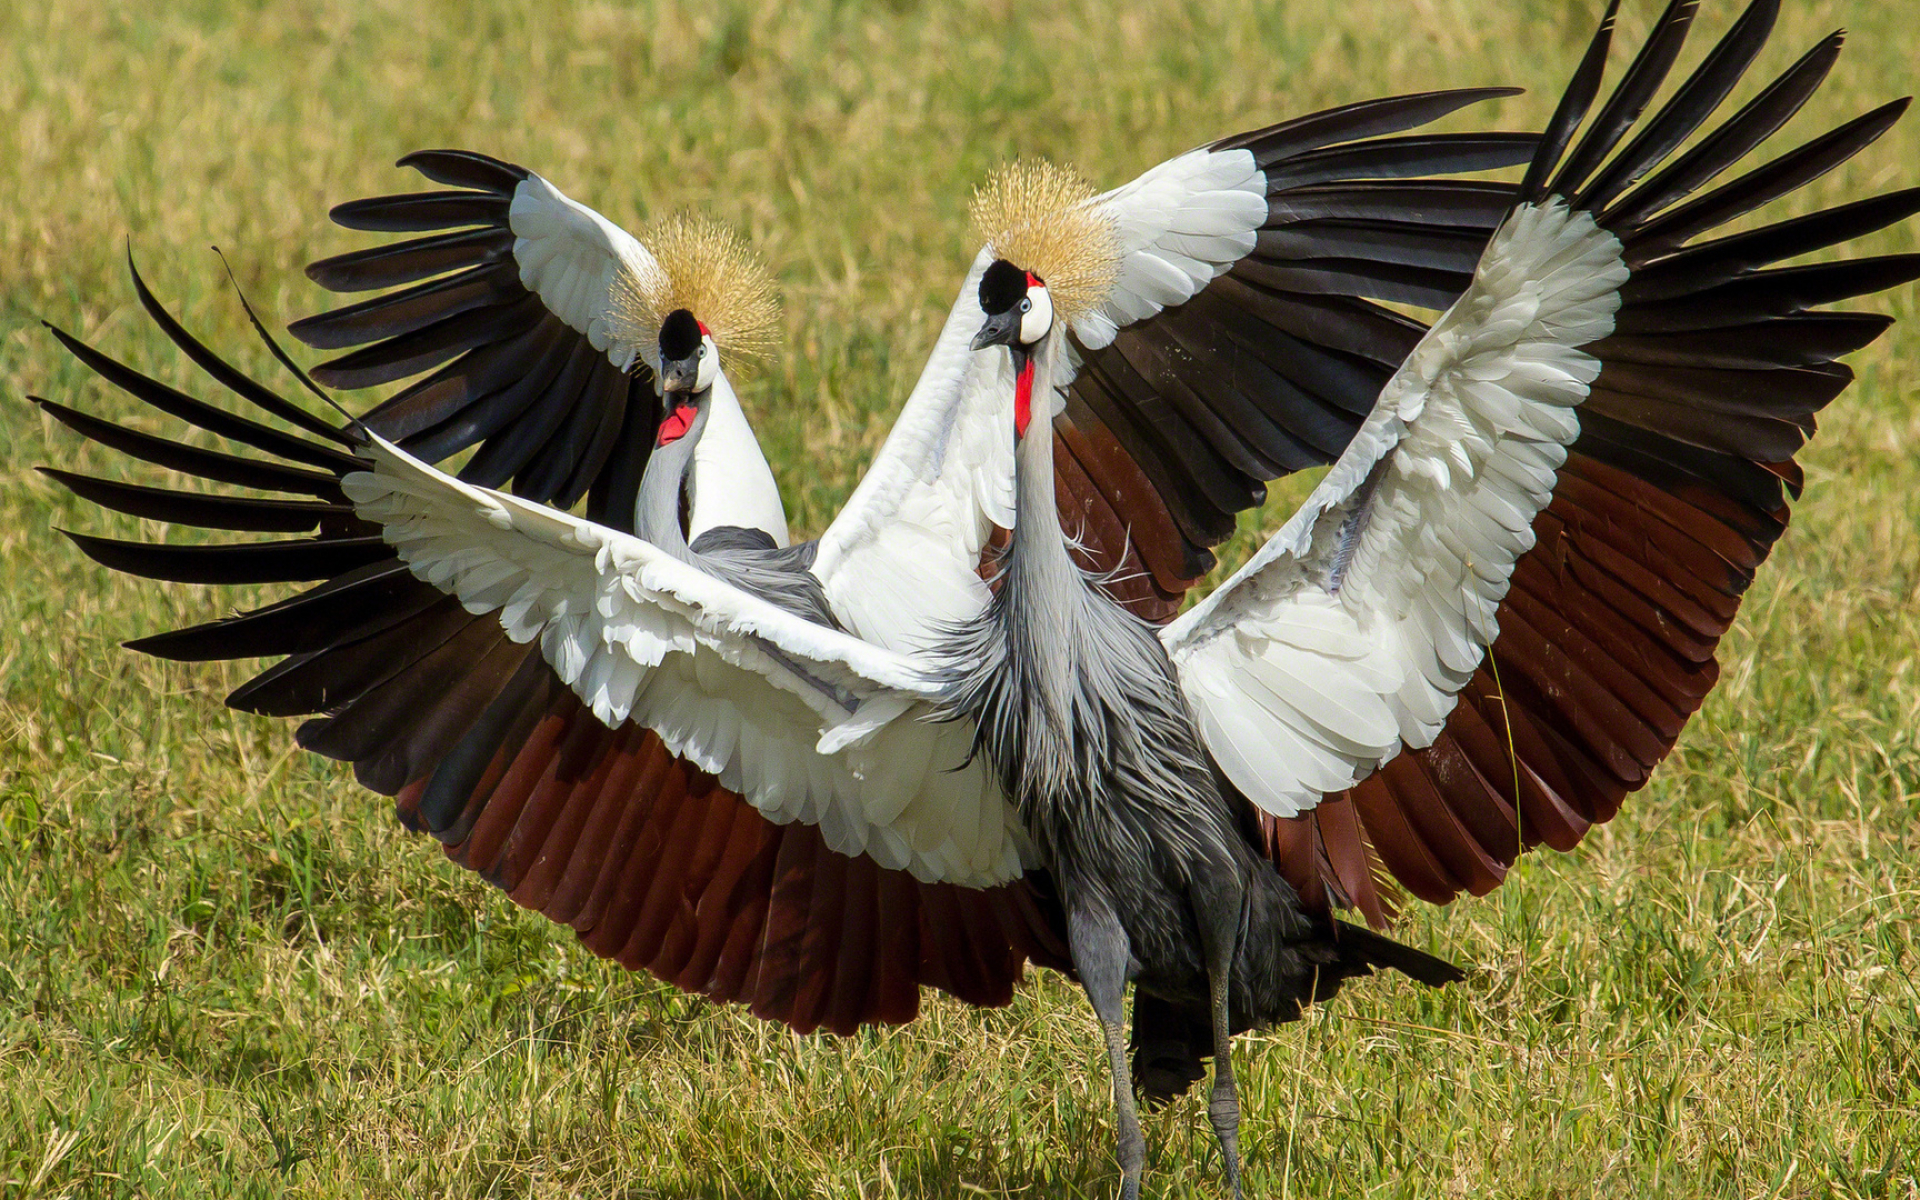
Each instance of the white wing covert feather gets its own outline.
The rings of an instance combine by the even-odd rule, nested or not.
[[[1489,243],[1470,287],[1414,348],[1345,452],[1302,507],[1245,567],[1161,634],[1208,748],[1237,787],[1267,812],[1287,817],[1314,807],[1322,795],[1351,787],[1404,748],[1429,746],[1497,633],[1495,617],[1518,557],[1533,545],[1532,520],[1547,503],[1599,362],[1579,348],[1609,335],[1626,273],[1617,239],[1557,199],[1515,209]]]
[[[814,823],[837,853],[871,856],[884,868],[909,870],[919,879],[989,887],[1018,877],[1029,848],[1016,816],[982,762],[970,760],[971,727],[927,720],[935,690],[917,661],[794,616],[631,536],[501,492],[463,484],[376,437],[369,452],[375,469],[348,475],[342,485],[362,516],[376,522],[414,574],[460,600],[470,613],[493,612],[516,643],[538,639],[543,657],[604,723],[614,727],[630,720],[657,731],[668,749],[714,775],[774,821]]]
[[[1112,221],[1121,254],[1118,277],[1105,304],[1071,323],[1076,337],[1090,350],[1111,344],[1119,329],[1185,302],[1255,248],[1258,230],[1268,218],[1267,180],[1250,151],[1199,148],[1157,165],[1132,181],[1092,200]]]
[[[623,265],[638,278],[648,278],[659,270],[653,255],[635,238],[587,206],[574,201],[538,174],[531,173],[515,189],[509,208],[509,224],[514,236],[513,252],[523,286],[537,294],[548,309],[589,340],[594,349],[608,352],[611,363],[624,371],[632,368],[634,349],[615,347],[609,323],[614,279]]]

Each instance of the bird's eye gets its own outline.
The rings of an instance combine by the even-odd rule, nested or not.
[[[1032,307],[1032,299],[1029,297],[1021,300],[1019,306],[1019,311],[1024,314],[1031,311]]]
[[[704,358],[707,354],[707,346],[703,343],[698,348],[698,357]]]

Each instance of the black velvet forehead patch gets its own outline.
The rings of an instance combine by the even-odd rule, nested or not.
[[[702,337],[700,325],[693,315],[686,309],[677,309],[668,315],[662,325],[659,338],[662,361],[678,361],[693,357],[698,350]]]
[[[981,280],[979,297],[982,311],[990,315],[1009,311],[1028,293],[1028,273],[1004,260],[995,260],[984,273]]]

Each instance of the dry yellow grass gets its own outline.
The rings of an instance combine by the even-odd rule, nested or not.
[[[220,709],[239,671],[155,664],[116,649],[119,639],[222,612],[234,599],[109,577],[52,534],[51,525],[126,532],[31,474],[40,461],[119,470],[42,423],[21,392],[114,405],[36,324],[50,318],[173,383],[191,378],[133,310],[122,258],[129,238],[159,292],[206,338],[261,375],[270,370],[204,246],[219,244],[268,318],[286,320],[323,303],[296,267],[358,243],[322,223],[330,203],[412,184],[386,164],[419,146],[466,145],[530,164],[630,228],[650,214],[701,206],[744,230],[781,276],[788,348],[746,393],[802,529],[818,529],[846,493],[916,372],[968,254],[967,196],[993,163],[1044,154],[1108,186],[1200,140],[1316,107],[1395,90],[1496,82],[1530,88],[1498,113],[1512,127],[1539,123],[1590,30],[1590,0],[1204,0],[1199,4],[807,2],[694,6],[377,0],[363,5],[26,3],[0,11],[0,722],[0,1195],[1105,1196],[1115,1181],[1097,1037],[1076,993],[1044,978],[998,1013],[934,1003],[915,1026],[842,1040],[804,1039],[610,970],[410,838],[339,770],[292,750],[288,728]],[[1920,410],[1912,388],[1920,342],[1906,323],[1855,360],[1862,382],[1832,408],[1808,457],[1808,495],[1725,648],[1725,680],[1652,787],[1573,856],[1536,858],[1495,896],[1410,920],[1477,977],[1440,995],[1375,983],[1244,1049],[1250,1186],[1258,1196],[1920,1196],[1920,997],[1913,916],[1920,907]],[[1884,0],[1788,0],[1768,69],[1842,23],[1855,33],[1824,96],[1788,132],[1804,136],[1911,88],[1913,14]],[[1149,1124],[1151,1192],[1217,1197],[1217,1172],[1200,1108],[1188,1101]],[[1795,202],[1800,208],[1920,181],[1920,122],[1912,122]],[[1644,32],[1657,3],[1631,0],[1622,26]],[[1914,249],[1910,227],[1875,238],[1872,250]],[[1911,321],[1914,290],[1873,302]],[[1723,29],[1734,5],[1715,0],[1701,32]]]

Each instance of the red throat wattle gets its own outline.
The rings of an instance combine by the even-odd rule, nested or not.
[[[1034,371],[1034,359],[1028,355],[1020,368],[1016,383],[1015,412],[1016,438],[1023,438],[1031,421],[1032,394]]]
[[[686,434],[696,414],[694,405],[683,404],[678,406],[663,419],[659,427],[657,445],[664,446],[678,440]]]

